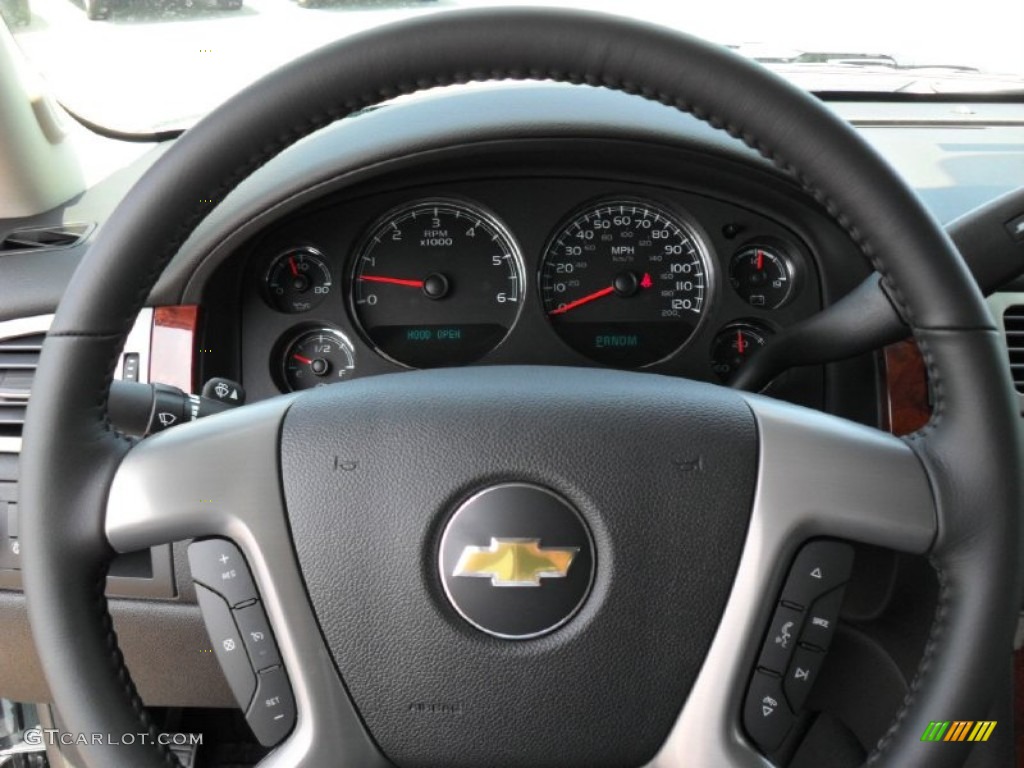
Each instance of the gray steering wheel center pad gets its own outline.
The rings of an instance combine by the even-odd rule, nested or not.
[[[426,16],[338,42],[292,63],[236,96],[188,131],[150,170],[100,231],[61,302],[37,372],[24,436],[22,479],[24,580],[33,632],[51,691],[69,727],[81,732],[127,732],[138,726],[143,711],[120,657],[100,589],[109,548],[103,541],[103,494],[127,445],[106,423],[105,405],[114,366],[128,329],[161,271],[207,212],[245,177],[296,140],[355,110],[401,93],[448,83],[499,78],[548,78],[621,89],[680,108],[727,130],[793,172],[850,233],[884,276],[922,346],[935,386],[935,419],[912,444],[932,478],[940,522],[932,558],[945,586],[931,641],[910,698],[878,753],[900,766],[922,758],[918,736],[931,717],[983,718],[989,682],[1001,673],[1019,600],[1020,431],[1006,361],[979,292],[949,241],[903,182],[853,131],[813,98],[725,49],[656,27],[611,17],[565,11],[487,10]],[[131,748],[89,747],[85,758],[94,766],[171,764],[169,755],[138,745]],[[957,764],[962,756],[954,748],[927,752],[930,765]]]
[[[758,445],[753,414],[738,393],[712,385],[618,372],[504,367],[406,373],[322,389],[297,399],[287,413],[282,433],[282,476],[296,552],[324,636],[356,706],[383,752],[400,766],[621,766],[646,764],[663,744],[706,654],[729,593],[747,529],[756,478]],[[497,640],[473,628],[450,607],[441,586],[436,558],[442,529],[460,502],[488,486],[525,482],[554,491],[575,506],[592,531],[597,563],[594,587],[577,617],[548,636],[522,641]],[[515,611],[521,600],[547,600],[561,584],[542,584],[534,589],[480,586],[494,603]],[[418,704],[459,709],[459,716],[425,715]],[[477,533],[481,545],[502,532],[490,527]],[[333,456],[357,468],[336,471]],[[530,508],[512,511],[527,518]]]

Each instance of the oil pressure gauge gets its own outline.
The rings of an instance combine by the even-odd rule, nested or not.
[[[739,251],[732,257],[729,268],[730,281],[737,294],[753,307],[764,309],[778,309],[787,303],[791,296],[794,277],[792,266],[782,249],[773,245],[750,244]]]
[[[272,263],[266,275],[266,294],[270,304],[280,312],[295,313],[308,311],[321,302],[331,291],[333,282],[330,269],[321,253],[310,247],[298,247],[280,254]]]

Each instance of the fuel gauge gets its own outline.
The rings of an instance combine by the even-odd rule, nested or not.
[[[739,321],[726,325],[714,338],[711,349],[711,358],[712,368],[721,381],[728,381],[734,372],[745,363],[749,356],[764,346],[773,331],[765,325],[751,321]]]
[[[282,383],[287,391],[298,391],[341,381],[350,377],[355,368],[355,350],[346,336],[334,329],[317,329],[304,332],[285,347],[281,370]]]

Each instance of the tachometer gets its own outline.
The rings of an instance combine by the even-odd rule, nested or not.
[[[582,354],[605,364],[622,367],[640,367],[659,361],[682,347],[694,334],[704,314],[711,293],[708,251],[693,227],[661,207],[646,201],[616,200],[591,206],[575,215],[557,230],[544,254],[539,280],[543,308],[555,329],[567,343]]]
[[[351,306],[362,332],[381,354],[403,365],[417,368],[464,364],[479,359],[503,340],[517,319],[522,297],[522,261],[510,235],[495,218],[476,206],[459,201],[427,200],[403,207],[388,214],[371,230],[358,254],[352,276]]]

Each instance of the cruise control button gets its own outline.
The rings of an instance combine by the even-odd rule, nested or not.
[[[195,587],[198,600],[212,647],[231,690],[243,711],[248,708],[256,686],[256,677],[228,606],[221,597],[197,583]]]
[[[296,715],[294,699],[287,677],[282,667],[275,667],[259,673],[259,681],[256,694],[246,716],[248,722],[255,736],[264,747],[271,747],[280,742],[291,730],[294,725]]]
[[[851,571],[854,554],[852,546],[843,543],[826,541],[817,541],[805,545],[800,551],[795,559],[781,596],[782,601],[792,603],[805,608],[809,606],[819,597],[845,583],[849,578]]]
[[[803,612],[786,606],[780,605],[776,610],[768,630],[768,634],[762,647],[757,666],[773,671],[781,675],[786,669],[795,648],[803,619]]]
[[[233,607],[256,598],[257,593],[248,568],[240,551],[231,541],[217,538],[194,542],[188,546],[188,557],[193,579],[219,594]]]
[[[844,592],[843,588],[838,588],[815,601],[808,613],[806,622],[800,636],[800,642],[810,644],[824,651],[828,649],[833,635],[839,614]]]
[[[266,616],[262,604],[257,603],[234,610],[235,620],[253,665],[257,671],[281,664],[280,656]]]
[[[755,672],[748,690],[744,710],[744,725],[746,730],[756,744],[766,753],[773,752],[778,748],[793,725],[794,717],[783,696],[780,678],[763,672]]]
[[[786,696],[793,710],[797,712],[801,710],[820,670],[824,656],[822,652],[799,645],[794,655],[792,662],[785,676],[784,688]]]

